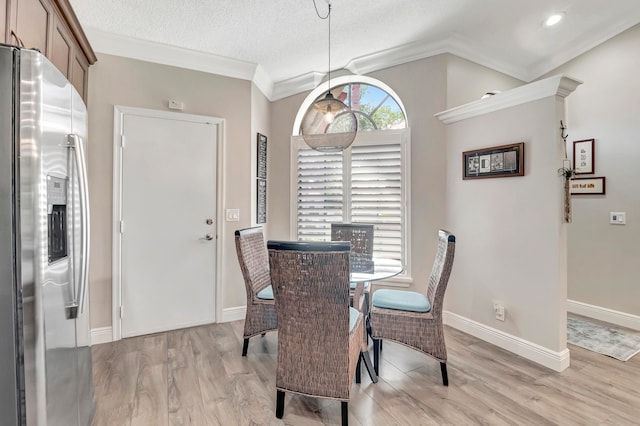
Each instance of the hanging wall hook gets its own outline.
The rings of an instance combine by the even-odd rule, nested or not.
[[[560,120],[561,125],[560,130],[561,128],[561,136],[565,143],[568,136],[568,134],[565,134],[565,130],[567,129],[564,125],[562,120]]]

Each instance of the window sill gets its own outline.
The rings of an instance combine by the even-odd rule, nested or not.
[[[393,287],[406,288],[410,287],[413,282],[413,278],[410,276],[398,276],[385,280],[376,281],[371,283],[378,286]]]

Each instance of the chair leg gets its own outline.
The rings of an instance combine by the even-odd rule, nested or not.
[[[446,363],[442,362],[440,363],[442,376],[443,384],[444,386],[448,386],[448,378],[446,366]]]
[[[243,357],[247,355],[248,346],[249,342],[249,339],[247,338],[245,338],[243,344],[242,355]]]
[[[365,351],[361,352],[360,357],[364,363],[368,373],[373,383],[377,383],[378,382],[378,378],[370,359],[368,351]]]
[[[373,338],[373,343],[374,363],[374,370],[376,375],[379,376],[379,353],[381,345],[381,339],[377,339]]]
[[[355,376],[355,380],[357,384],[361,383],[361,365],[362,355],[360,355],[357,362]]]
[[[348,401],[341,401],[341,412],[342,422],[342,426],[348,426]]]
[[[282,419],[284,410],[284,406],[285,392],[283,391],[277,390],[276,414],[276,418]]]

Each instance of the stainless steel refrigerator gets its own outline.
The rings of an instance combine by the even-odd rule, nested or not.
[[[89,254],[89,220],[86,165],[84,153],[87,130],[87,111],[82,99],[66,78],[39,52],[0,44],[0,425],[31,425],[66,426],[91,424],[94,411],[90,348],[83,334],[89,331],[77,328],[79,323],[87,324],[86,296]]]

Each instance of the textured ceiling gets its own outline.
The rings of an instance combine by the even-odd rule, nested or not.
[[[377,69],[385,65],[385,59],[404,49],[411,52],[400,57],[420,56],[420,52],[450,51],[526,81],[534,79],[628,28],[640,22],[640,0],[332,0],[331,37],[331,69],[347,68],[354,72],[364,71],[360,64],[374,57]],[[260,67],[270,82],[276,84],[314,72],[326,73],[328,66],[328,22],[317,17],[312,0],[70,0],[91,41],[94,33],[116,35],[175,47],[240,61]],[[555,28],[543,28],[542,22],[551,12],[566,12],[566,20]],[[320,13],[326,14],[328,0],[316,0]],[[402,61],[397,54],[389,60],[389,65]]]

